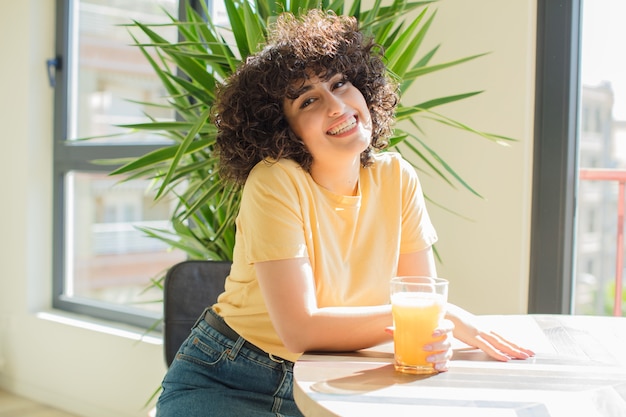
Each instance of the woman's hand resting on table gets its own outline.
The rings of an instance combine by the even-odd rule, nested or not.
[[[453,334],[456,339],[473,347],[480,349],[493,358],[500,361],[507,361],[511,359],[525,359],[534,356],[534,352],[528,349],[519,346],[507,340],[494,332],[481,330],[476,323],[476,317],[472,314],[456,306],[449,304],[447,310],[446,317],[454,323],[454,329]]]

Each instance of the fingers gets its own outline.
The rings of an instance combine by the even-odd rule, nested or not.
[[[493,343],[487,340],[489,336],[485,334],[481,334],[475,338],[475,344],[474,342],[475,347],[479,348],[488,355],[496,360],[505,362],[510,360],[512,357],[508,356],[500,351],[499,348],[494,347],[495,343]]]
[[[452,352],[451,343],[448,337],[443,336],[424,346],[424,351],[433,352],[439,352],[448,351]]]
[[[450,360],[451,360],[453,352],[449,336],[453,328],[445,327],[436,330],[433,335],[435,337],[439,337],[434,342],[424,346],[424,350],[428,352],[434,352],[427,357],[427,361],[433,364],[435,369],[440,372],[444,372],[448,370]],[[437,334],[442,332],[444,333],[437,336]]]
[[[425,359],[429,362],[432,363],[434,368],[438,371],[443,372],[449,370],[449,365],[452,355],[452,350],[436,353],[430,355]]]
[[[436,328],[432,335],[435,339],[444,335],[449,335],[454,329],[454,324],[451,320],[443,319],[439,324],[438,328]]]
[[[451,354],[445,353],[431,355],[427,357],[427,361],[433,364],[434,369],[440,372],[445,372],[449,370],[449,366],[451,357]]]
[[[511,359],[527,359],[532,356],[534,356],[534,352],[528,349],[521,348],[493,332],[488,333],[480,332],[476,339],[476,346],[493,358],[500,361],[507,361]]]
[[[507,340],[503,337],[496,333],[492,331],[490,333],[511,348],[513,352],[517,352],[519,355],[519,352],[523,353],[527,355],[526,358],[535,356],[535,354],[532,350],[521,347]],[[516,357],[518,356],[513,355]]]

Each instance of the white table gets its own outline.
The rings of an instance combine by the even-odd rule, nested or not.
[[[480,316],[487,326],[536,351],[536,356],[530,359],[501,362],[492,360],[483,353],[460,344],[456,346],[449,371],[432,376],[407,375],[396,372],[393,367],[393,345],[387,344],[358,352],[342,354],[304,354],[294,367],[294,395],[296,402],[307,417],[328,416],[363,416],[528,417],[626,417],[626,318],[547,315],[524,315],[520,316]]]

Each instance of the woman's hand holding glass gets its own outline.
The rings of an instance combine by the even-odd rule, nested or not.
[[[438,372],[444,372],[448,370],[450,361],[453,355],[452,342],[451,342],[453,335],[454,325],[452,321],[445,319],[440,322],[440,326],[435,329],[432,335],[433,341],[423,346],[423,351],[429,353],[426,360],[433,365],[433,368]],[[393,336],[394,328],[389,326],[386,331]]]
[[[431,343],[424,346],[424,351],[428,352],[432,352],[427,358],[428,362],[433,364],[434,369],[440,372],[444,372],[448,370],[450,361],[453,355],[452,344],[451,342],[454,325],[452,321],[444,319],[433,333],[433,337],[435,340]]]

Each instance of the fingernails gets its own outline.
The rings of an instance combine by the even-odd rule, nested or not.
[[[438,363],[434,365],[434,368],[438,371],[443,371],[447,370],[447,368],[446,364],[442,363]]]
[[[433,351],[433,347],[430,345],[425,345],[423,348],[424,351]]]
[[[514,357],[515,359],[519,359],[524,360],[530,358],[530,354],[529,356],[526,352],[521,352],[521,351],[516,355]]]

